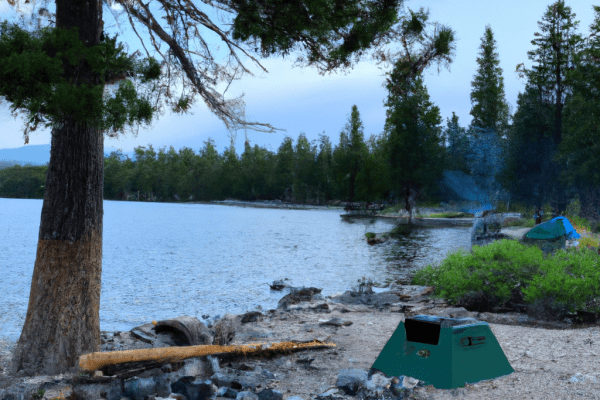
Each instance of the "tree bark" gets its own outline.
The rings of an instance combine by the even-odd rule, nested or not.
[[[51,154],[44,196],[36,257],[25,323],[19,340],[15,357],[16,369],[28,375],[43,374],[53,375],[75,370],[81,355],[99,351],[100,347],[99,309],[101,288],[102,250],[104,136],[99,130],[65,117],[60,126],[52,129]],[[56,26],[62,28],[79,27],[79,39],[87,46],[97,45],[102,31],[102,3],[98,0],[56,0]],[[65,72],[74,84],[99,84],[98,78],[83,60],[79,65],[72,66],[65,62]]]

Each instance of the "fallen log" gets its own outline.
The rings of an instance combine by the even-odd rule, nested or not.
[[[79,365],[80,369],[84,371],[90,372],[98,370],[108,365],[137,362],[150,361],[155,361],[159,363],[168,362],[177,362],[187,358],[214,355],[227,354],[250,355],[271,355],[275,353],[284,353],[294,351],[327,347],[335,347],[336,345],[332,343],[327,343],[317,340],[303,343],[295,342],[286,342],[274,343],[269,347],[263,347],[263,343],[253,343],[241,345],[228,345],[224,346],[216,345],[205,345],[159,348],[130,350],[107,352],[96,352],[80,356]]]

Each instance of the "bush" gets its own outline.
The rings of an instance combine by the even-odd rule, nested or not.
[[[371,232],[366,232],[365,235],[366,238],[369,239],[374,239],[376,236],[376,234]]]
[[[450,303],[455,303],[470,292],[477,292],[482,291],[487,294],[496,296],[503,301],[510,300],[511,290],[517,283],[529,280],[536,272],[543,259],[542,251],[536,248],[523,245],[516,241],[504,239],[483,247],[473,245],[472,254],[461,250],[451,254],[437,267],[429,266],[417,272],[413,278],[413,284],[432,286],[436,287],[434,295],[448,299]]]
[[[413,277],[411,284],[435,286],[434,296],[443,298],[452,304],[462,304],[474,308],[486,309],[493,308],[492,304],[499,306],[511,298],[512,290],[518,285],[522,286],[523,300],[530,306],[533,313],[557,315],[564,312],[582,309],[592,300],[600,296],[600,258],[595,250],[585,249],[570,251],[560,250],[544,259],[542,251],[535,246],[528,246],[516,241],[504,239],[483,247],[473,246],[471,254],[462,250],[451,254],[437,267],[429,266],[416,272]]]
[[[539,275],[534,276],[527,288],[523,289],[524,298],[526,302],[533,303],[537,300],[550,297],[555,298],[558,302],[571,305],[572,311],[576,308],[582,309],[587,302],[600,295],[600,269],[598,253],[594,250],[584,248],[577,251],[568,251],[560,250],[555,255],[544,260],[540,266]]]

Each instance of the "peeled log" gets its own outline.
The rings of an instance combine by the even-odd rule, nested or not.
[[[335,344],[322,342],[317,339],[307,343],[286,342],[274,343],[269,348],[263,348],[261,343],[253,343],[242,345],[232,345],[228,346],[212,345],[205,345],[132,350],[108,352],[97,352],[84,355],[80,357],[79,364],[80,368],[84,371],[90,372],[98,370],[107,365],[134,362],[147,361],[170,362],[180,361],[186,358],[233,353],[244,355],[252,354],[263,355],[281,352],[286,352],[306,349],[328,347],[335,347]]]

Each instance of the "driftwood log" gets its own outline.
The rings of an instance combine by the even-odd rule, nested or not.
[[[81,370],[89,372],[106,369],[106,372],[119,373],[119,368],[110,369],[106,366],[121,364],[128,364],[121,373],[127,372],[136,375],[148,369],[158,368],[167,363],[178,362],[187,358],[226,354],[249,355],[271,355],[277,353],[285,353],[302,350],[329,347],[335,347],[335,344],[327,343],[317,340],[303,343],[297,342],[286,342],[274,343],[269,347],[265,347],[260,343],[253,343],[242,345],[230,345],[226,346],[214,345],[206,345],[175,347],[144,349],[107,352],[97,352],[80,356],[79,366]]]

